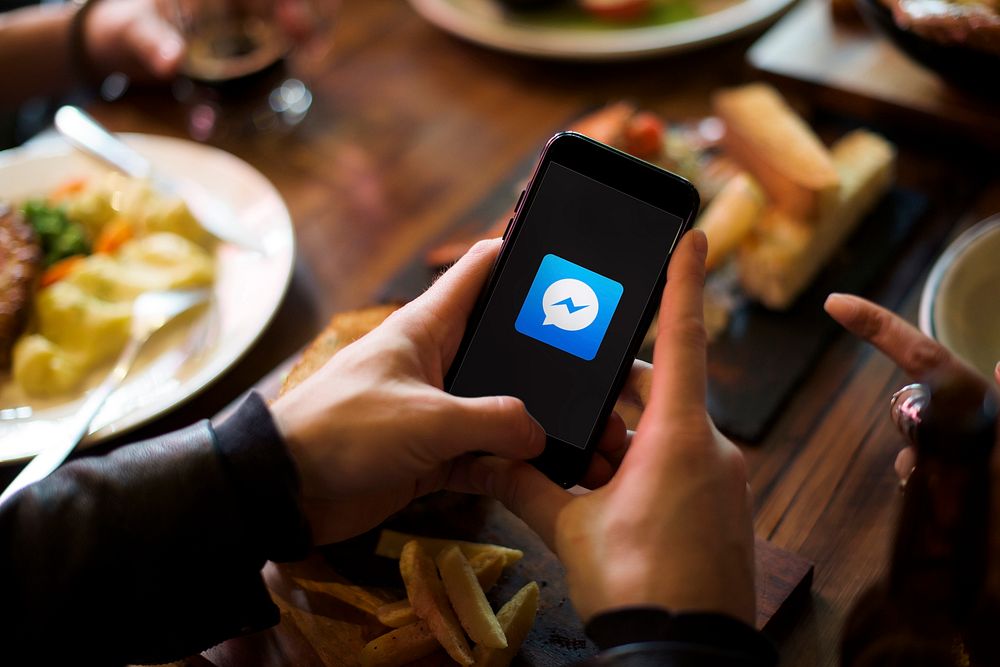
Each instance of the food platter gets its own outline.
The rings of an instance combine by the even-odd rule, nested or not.
[[[691,50],[729,39],[764,24],[792,4],[793,0],[745,0],[734,2],[723,0],[698,0],[688,3],[670,3],[690,7],[689,16],[680,16],[672,11],[656,12],[647,22],[632,24],[607,23],[599,24],[547,12],[507,12],[494,0],[409,0],[414,9],[430,23],[461,38],[498,50],[547,59],[595,61],[630,60]]]
[[[249,165],[222,150],[178,139],[135,134],[122,137],[157,166],[160,172],[232,213],[232,221],[260,240],[263,253],[220,242],[214,246],[215,275],[210,306],[167,327],[150,341],[124,384],[109,399],[95,419],[85,444],[91,444],[141,425],[183,403],[210,384],[241,358],[267,326],[282,300],[292,273],[294,258],[294,234],[289,213],[279,193],[265,177]],[[56,428],[79,407],[88,390],[100,382],[103,371],[94,372],[79,390],[61,396],[31,398],[6,374],[0,376],[0,408],[8,418],[0,419],[0,462],[19,461],[34,455],[48,441],[47,431]],[[107,170],[60,141],[51,140],[0,153],[0,199],[15,202],[42,195],[69,179],[102,176]]]

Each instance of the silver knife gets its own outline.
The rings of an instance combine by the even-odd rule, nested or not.
[[[166,195],[178,197],[184,201],[193,215],[204,229],[221,241],[234,244],[261,254],[267,254],[260,240],[236,222],[232,213],[224,203],[202,193],[184,183],[169,179],[156,171],[150,161],[126,144],[85,112],[77,107],[68,105],[60,108],[55,115],[54,124],[59,133],[78,149],[95,157],[128,176],[149,181],[156,190]]]

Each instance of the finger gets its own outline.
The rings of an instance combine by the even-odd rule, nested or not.
[[[502,242],[499,238],[478,242],[452,267],[439,278],[429,289],[399,312],[401,318],[416,318],[429,327],[441,347],[442,358],[446,367],[451,364],[464,331],[467,320],[497,257]]]
[[[630,442],[630,438],[623,419],[617,413],[613,412],[603,433],[597,444],[594,456],[590,460],[588,467],[579,484],[585,488],[593,489],[607,484],[615,474],[624,456]]]
[[[623,402],[643,410],[648,402],[651,389],[653,374],[653,366],[645,361],[636,359],[633,363],[627,380],[619,398]]]
[[[596,446],[596,451],[616,469],[624,456],[630,442],[627,429],[624,420],[616,412],[612,412],[604,431]]]
[[[998,385],[999,383],[1000,385],[1000,362],[998,362],[994,370],[994,378]]]
[[[491,496],[499,501],[537,533],[554,552],[555,549],[555,530],[559,514],[573,496],[550,480],[528,463],[485,456],[456,462],[446,488],[453,491]]]
[[[544,429],[527,411],[522,401],[516,398],[504,396],[492,396],[472,398],[449,396],[453,407],[446,415],[448,422],[444,432],[453,434],[444,445],[444,453],[449,458],[468,452],[484,451],[512,459],[527,459],[540,455],[545,447],[546,438]]]
[[[895,460],[894,467],[896,474],[901,482],[906,482],[916,465],[916,454],[913,447],[907,447],[899,452]]]
[[[185,44],[182,38],[172,25],[157,15],[149,15],[130,23],[126,36],[126,43],[143,68],[149,73],[158,78],[165,79],[175,75],[184,54]]]
[[[942,346],[890,311],[857,296],[836,293],[829,296],[824,305],[826,312],[851,333],[867,341],[888,357],[913,379],[922,379],[933,371],[949,369],[965,372],[970,371],[962,363]]]
[[[707,251],[707,239],[701,230],[692,230],[684,235],[670,261],[665,289],[660,309],[657,338],[654,350],[654,363],[649,401],[649,407],[644,416],[652,413],[656,419],[682,411],[695,410],[704,412],[706,388],[706,335],[703,316],[703,292],[705,277],[705,259]]]

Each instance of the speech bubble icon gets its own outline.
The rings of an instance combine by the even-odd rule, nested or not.
[[[581,280],[565,278],[553,282],[546,290],[542,299],[542,308],[545,315],[542,325],[551,325],[566,331],[578,331],[591,325],[597,317],[599,310],[599,301],[593,289]]]

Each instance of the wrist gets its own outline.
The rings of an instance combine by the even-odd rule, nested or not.
[[[96,83],[102,78],[100,68],[96,63],[90,47],[92,36],[88,33],[89,17],[100,0],[70,0],[70,4],[73,8],[73,13],[69,22],[69,70],[78,81],[89,84]]]
[[[276,425],[274,417],[260,396],[252,391],[231,416],[215,427],[218,449],[244,498],[244,503],[258,528],[262,549],[270,560],[294,560],[302,557],[311,541],[307,522],[299,504],[300,481],[296,465]]]

